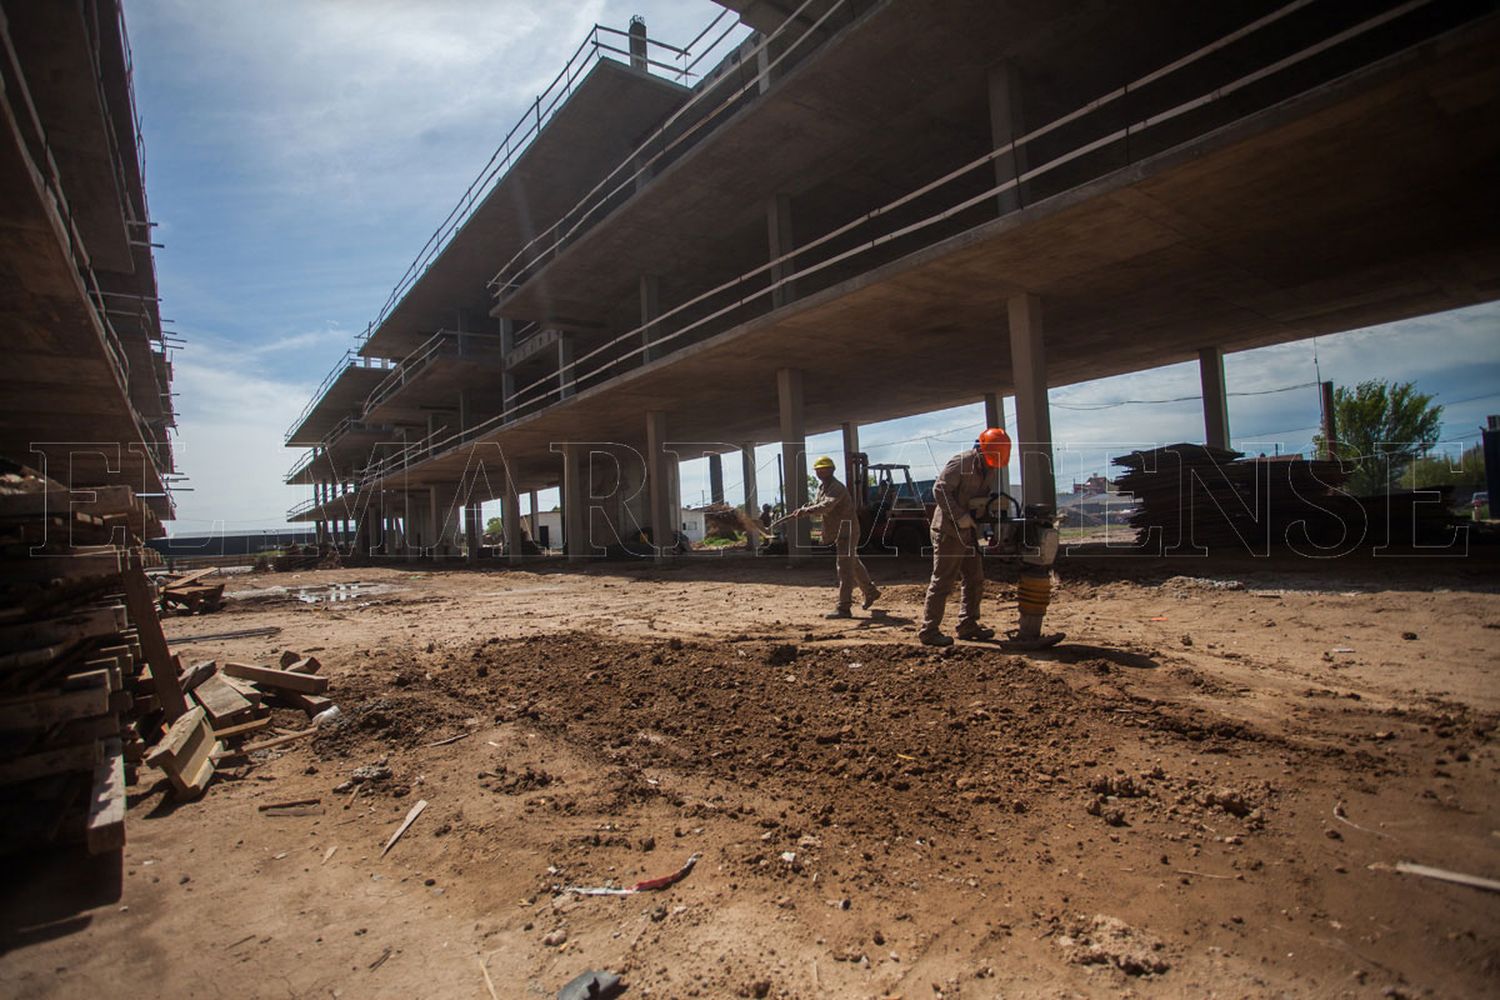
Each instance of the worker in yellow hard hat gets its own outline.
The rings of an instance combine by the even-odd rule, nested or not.
[[[869,610],[880,596],[857,552],[860,541],[860,523],[849,489],[834,476],[835,463],[829,456],[822,456],[813,463],[813,469],[818,481],[817,491],[812,501],[787,515],[786,520],[815,515],[822,515],[824,544],[834,544],[839,591],[835,610],[826,616],[830,618],[848,618],[852,616],[851,607],[854,588],[858,587],[863,595],[862,607]]]
[[[985,627],[978,621],[984,585],[984,570],[979,550],[976,512],[983,516],[995,491],[996,471],[1009,463],[1012,441],[1002,428],[989,428],[981,432],[973,448],[950,458],[933,484],[935,508],[930,528],[934,562],[918,636],[925,645],[952,646],[953,638],[940,632],[945,606],[956,581],[961,584],[962,609],[956,628],[957,637],[966,640],[992,640],[995,631]]]

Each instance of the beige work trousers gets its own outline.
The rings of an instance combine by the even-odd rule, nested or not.
[[[978,626],[984,586],[984,571],[981,555],[972,540],[966,540],[957,530],[931,531],[933,550],[933,572],[926,595],[923,621],[920,627],[920,635],[931,635],[939,633],[947,601],[956,581],[961,585],[962,610],[957,626],[960,633]]]
[[[839,532],[834,543],[838,584],[838,598],[837,609],[845,611],[851,609],[853,592],[857,586],[866,596],[874,589],[871,579],[857,552],[859,534],[854,522],[847,520],[838,525]]]

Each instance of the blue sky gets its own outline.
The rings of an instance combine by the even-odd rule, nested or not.
[[[189,346],[175,355],[179,467],[192,478],[178,498],[177,534],[278,528],[303,493],[280,483],[298,454],[282,446],[282,434],[323,376],[374,315],[409,262],[535,95],[546,86],[595,22],[624,29],[632,13],[644,15],[652,35],[680,45],[692,39],[721,9],[706,0],[598,0],[556,5],[506,0],[352,0],[232,2],[228,0],[125,0],[157,240],[163,313]],[[1456,448],[1474,441],[1485,413],[1500,411],[1500,306],[1494,305],[1321,339],[1315,345],[1323,377],[1345,384],[1368,378],[1412,379],[1446,405],[1444,436]],[[1136,446],[1202,438],[1201,412],[1196,401],[1101,406],[1126,400],[1172,399],[1198,393],[1196,366],[1179,365],[1052,391],[1061,485],[1102,467],[1108,456]],[[876,461],[907,461],[920,479],[974,437],[983,414],[978,404],[863,428],[862,443]],[[1315,388],[1230,399],[1230,415],[1236,447],[1306,451],[1319,416]],[[1308,342],[1231,355],[1226,363],[1231,393],[1314,382],[1314,344]],[[694,503],[707,485],[703,461],[683,466],[683,499]],[[759,450],[762,497],[774,492],[776,448]],[[810,439],[809,450],[839,455],[837,434]],[[739,496],[738,461],[725,465],[731,497]]]

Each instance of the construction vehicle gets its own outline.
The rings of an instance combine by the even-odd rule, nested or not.
[[[897,551],[910,554],[920,554],[930,544],[929,533],[934,507],[929,494],[925,500],[912,479],[909,465],[884,463],[870,464],[866,453],[853,453],[850,488],[859,505],[862,548],[873,551]]]

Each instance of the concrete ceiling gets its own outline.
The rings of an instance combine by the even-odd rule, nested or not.
[[[667,410],[670,439],[682,441],[774,441],[778,436],[775,370],[789,365],[804,370],[807,433],[831,430],[844,421],[875,422],[966,402],[1012,387],[1004,303],[1023,290],[1043,298],[1050,385],[1057,386],[1184,360],[1213,344],[1232,352],[1500,299],[1500,193],[1500,65],[1493,59],[1500,33],[1493,18],[1299,98],[850,279],[504,427],[389,479],[386,487],[458,481],[474,463],[504,464],[523,489],[556,484],[561,466],[554,442],[610,440],[641,447],[646,410]]]

